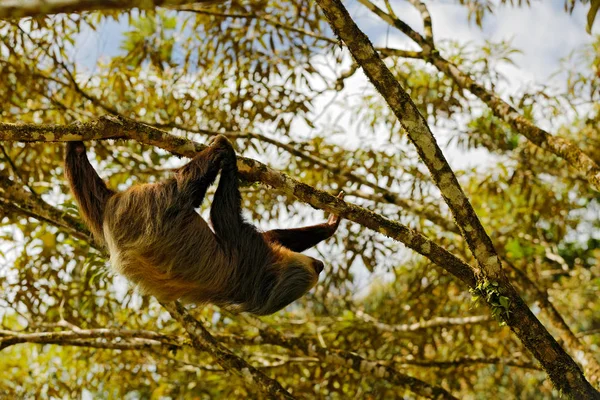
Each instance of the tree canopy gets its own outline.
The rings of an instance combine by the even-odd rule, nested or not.
[[[0,3],[0,371],[0,397],[85,398],[485,398],[600,398],[600,38],[595,18],[600,2],[566,0],[563,9],[521,1],[458,0],[449,2],[368,0],[264,1],[44,1]],[[63,175],[64,141],[85,140],[95,168],[114,190],[166,178],[217,134],[227,135],[237,150],[245,217],[263,230],[308,225],[335,213],[345,219],[334,237],[308,253],[326,262],[318,287],[279,313],[261,319],[208,306],[161,303],[141,293],[110,269],[106,250],[94,243],[78,212]],[[497,12],[509,8],[516,14],[552,10],[572,19],[588,41],[566,41],[565,57],[553,61],[550,73],[532,77],[529,85],[516,86],[509,75],[525,76],[520,38],[493,40],[485,35]],[[472,41],[449,37],[435,24],[447,23],[441,6],[458,10],[454,28],[476,25],[482,40]],[[214,187],[198,212],[207,217]]]

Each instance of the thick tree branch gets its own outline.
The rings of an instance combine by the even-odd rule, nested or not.
[[[413,143],[452,212],[461,232],[478,263],[483,286],[477,288],[492,308],[499,306],[498,299],[504,299],[503,312],[499,313],[527,348],[538,359],[556,387],[569,396],[580,398],[600,398],[600,393],[595,390],[585,378],[577,364],[554,339],[526,305],[506,277],[492,242],[480,222],[471,204],[465,195],[426,122],[410,98],[381,59],[368,38],[354,22],[340,0],[317,0],[327,17],[333,29],[346,45],[371,82],[381,94],[396,116]],[[359,0],[371,4],[368,0]]]
[[[436,184],[439,188],[472,252],[479,264],[484,276],[489,279],[503,279],[503,273],[500,262],[490,239],[480,222],[468,199],[465,195],[434,137],[426,121],[409,97],[380,58],[367,37],[355,24],[341,3],[335,0],[323,0],[318,2],[324,10],[333,28],[345,42],[358,64],[362,66],[366,75],[382,95],[407,133],[409,138],[416,148],[421,158],[428,168]]]
[[[0,3],[0,19],[31,17],[42,16],[60,13],[71,13],[102,10],[123,10],[135,8],[140,8],[144,9],[153,8],[157,6],[178,6],[186,4],[197,4],[208,5],[221,3],[225,0],[2,0]]]

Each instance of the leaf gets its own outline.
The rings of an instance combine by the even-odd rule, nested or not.
[[[587,15],[587,23],[586,30],[588,34],[591,34],[592,24],[593,26],[594,21],[599,9],[600,9],[600,0],[592,0],[591,3],[590,9]]]
[[[168,17],[164,19],[164,24],[163,26],[165,30],[173,30],[176,28],[177,24],[177,18],[175,17]]]
[[[515,259],[519,259],[523,257],[524,256],[524,252],[522,247],[518,239],[512,239],[506,244],[505,248],[508,254],[510,252],[510,256]]]
[[[43,243],[45,248],[50,249],[52,249],[56,247],[56,237],[53,233],[47,232],[40,237]]]

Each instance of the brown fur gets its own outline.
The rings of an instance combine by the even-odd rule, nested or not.
[[[228,141],[223,137],[218,137],[211,146],[204,150],[172,178],[160,183],[139,185],[119,193],[109,190],[90,165],[82,142],[69,143],[65,160],[66,174],[84,219],[92,231],[97,241],[108,248],[113,268],[138,286],[143,293],[152,294],[162,301],[182,300],[201,304],[212,303],[258,314],[270,314],[282,308],[311,289],[317,282],[323,263],[297,252],[312,246],[333,234],[339,221],[298,229],[269,231],[263,234],[242,219],[235,155]],[[211,216],[214,232],[195,210],[220,170],[221,176],[211,209]]]

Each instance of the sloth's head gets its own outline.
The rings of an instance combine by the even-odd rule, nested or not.
[[[251,312],[255,314],[260,315],[267,315],[277,312],[302,296],[315,286],[318,281],[318,277],[320,273],[324,268],[323,262],[303,254],[297,253],[281,247],[277,252],[279,260],[267,269],[264,281],[263,290],[263,299],[261,306]]]

